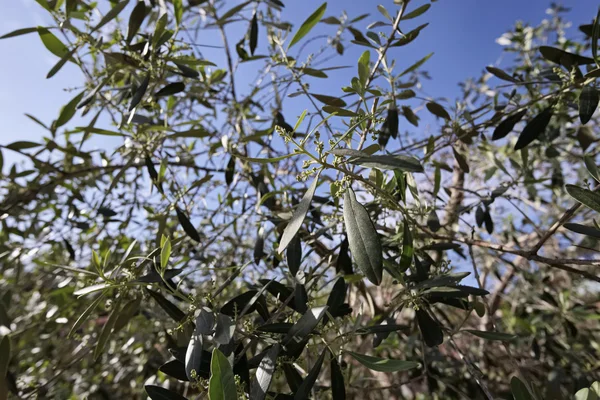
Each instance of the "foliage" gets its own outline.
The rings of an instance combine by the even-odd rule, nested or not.
[[[15,152],[27,161],[2,168],[0,208],[0,326],[0,397],[41,398],[263,399],[268,398],[546,399],[590,398],[598,392],[600,350],[598,316],[599,227],[595,219],[600,208],[596,143],[599,65],[597,46],[600,23],[585,24],[576,38],[566,37],[562,6],[552,5],[549,19],[534,27],[520,23],[499,39],[510,59],[506,67],[488,66],[478,78],[465,81],[455,102],[422,95],[428,55],[412,64],[392,58],[420,36],[431,4],[422,0],[397,1],[395,7],[376,6],[380,15],[351,17],[323,4],[292,25],[283,19],[285,7],[282,1],[168,0],[134,1],[36,0],[54,18],[55,26],[20,29],[2,38],[35,33],[58,62],[47,75],[52,79],[68,62],[80,68],[87,80],[50,124],[29,116],[48,132],[40,142],[16,141],[0,148],[0,155]],[[355,73],[349,83],[335,81],[335,73],[349,64]],[[343,87],[337,92],[317,93],[324,80]],[[422,121],[436,119],[436,132],[425,137]],[[291,103],[306,109],[296,118],[283,108]],[[90,121],[77,127],[70,122],[79,111]]]

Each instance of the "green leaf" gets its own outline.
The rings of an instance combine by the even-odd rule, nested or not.
[[[175,83],[170,83],[165,86],[155,93],[155,97],[167,96],[179,93],[185,90],[185,84],[182,82],[173,82]]]
[[[360,115],[350,110],[345,109],[337,107],[335,107],[327,105],[322,108],[322,110],[329,114],[337,113],[336,114],[337,116],[342,117],[356,117]]]
[[[596,181],[600,183],[600,171],[599,171],[594,158],[588,155],[587,155],[585,156],[584,157],[584,162],[587,169],[590,174]]]
[[[420,363],[412,361],[407,361],[392,359],[386,359],[370,356],[349,351],[347,351],[353,358],[366,367],[372,370],[382,372],[394,372],[405,371],[419,367]]]
[[[408,222],[405,220],[403,229],[403,239],[402,252],[399,265],[401,271],[405,271],[411,266],[413,258],[414,252],[413,239]]]
[[[129,2],[129,0],[125,0],[118,3],[112,8],[106,14],[100,21],[90,32],[93,32],[98,30],[111,21],[117,17],[123,10]]]
[[[314,26],[318,23],[323,16],[325,12],[327,7],[327,3],[325,2],[312,14],[307,18],[293,37],[288,47],[288,50],[310,32]]]
[[[418,61],[410,67],[403,71],[399,76],[400,77],[405,75],[414,71],[424,64],[434,53],[429,54]]]
[[[359,268],[367,278],[375,285],[380,285],[382,280],[383,264],[382,249],[378,234],[365,208],[358,202],[352,189],[349,187],[344,196],[344,206],[343,210],[345,226],[348,236],[349,245],[351,253]]]
[[[199,243],[201,240],[200,236],[198,232],[189,219],[185,213],[177,207],[175,207],[177,217],[184,231],[190,238]]]
[[[17,141],[5,146],[7,148],[13,150],[23,150],[37,147],[41,146],[41,144],[33,142],[27,141]]]
[[[54,76],[66,63],[68,61],[72,58],[72,56],[78,49],[78,47],[75,47],[72,49],[56,63],[48,73],[46,77],[48,79]]]
[[[62,109],[58,118],[56,121],[55,127],[57,128],[64,125],[70,121],[75,114],[77,105],[81,100],[83,98],[84,92],[82,92],[75,97],[66,105]]]
[[[297,343],[306,338],[323,318],[328,307],[327,306],[323,306],[310,309],[304,313],[302,317],[294,324],[282,341],[283,346],[292,346]]]
[[[402,17],[402,20],[407,20],[415,18],[425,13],[431,6],[431,4],[424,4],[411,12],[406,14]]]
[[[421,308],[415,311],[417,322],[422,336],[425,343],[428,347],[434,347],[438,346],[443,343],[443,332],[438,322],[433,319],[426,310]]]
[[[145,385],[145,390],[148,396],[152,400],[188,400],[182,396],[177,393],[162,387],[153,385]]]
[[[138,298],[132,300],[125,304],[119,313],[114,324],[113,332],[117,332],[126,326],[129,322],[135,315],[139,311],[142,298],[138,296]]]
[[[498,140],[503,138],[509,134],[513,130],[515,125],[524,117],[527,112],[527,109],[524,109],[510,116],[509,116],[502,121],[496,128],[493,133],[492,140]]]
[[[26,28],[18,29],[0,36],[0,39],[3,39],[27,34],[35,32],[38,32],[39,28],[40,27],[33,27],[31,28]]]
[[[540,136],[545,130],[551,119],[553,115],[553,107],[548,107],[530,121],[525,127],[519,137],[515,145],[514,150],[519,150],[524,148]]]
[[[565,188],[568,194],[576,200],[586,206],[600,213],[600,194],[597,193],[590,190],[573,185],[566,185]]]
[[[306,67],[301,70],[302,74],[303,73],[310,76],[320,78],[328,78],[328,75],[323,72],[323,71],[311,68]]]
[[[73,325],[66,338],[70,338],[81,326],[87,319],[91,313],[95,310],[99,303],[103,300],[105,293],[103,292],[90,304],[78,318]]]
[[[149,73],[143,78],[142,82],[133,95],[129,106],[128,111],[132,111],[141,101],[148,87],[150,80],[150,75]]]
[[[574,400],[598,400],[598,395],[591,390],[587,388],[580,389],[582,390],[577,391],[575,395]]]
[[[468,173],[470,172],[470,169],[465,157],[454,149],[454,147],[452,147],[452,149],[454,157],[458,164],[460,168],[463,172]]]
[[[167,237],[162,246],[161,251],[160,264],[163,271],[167,269],[170,256],[171,252],[171,242],[169,238]]]
[[[298,272],[301,264],[302,258],[302,247],[301,240],[298,234],[296,234],[287,246],[286,257],[290,271],[294,277]]]
[[[545,59],[560,65],[562,65],[571,70],[572,65],[580,65],[593,64],[594,62],[593,58],[586,57],[571,53],[555,48],[547,46],[540,46],[539,50],[542,55]]]
[[[434,115],[441,118],[448,120],[452,119],[451,118],[447,111],[444,108],[444,107],[439,104],[435,102],[429,102],[426,104],[426,108]]]
[[[358,64],[358,74],[360,83],[363,88],[365,87],[370,73],[369,70],[370,57],[370,53],[368,50],[363,53],[359,59]]]
[[[593,237],[598,238],[600,239],[600,230],[592,226],[588,226],[574,223],[567,223],[563,225],[567,229],[576,233],[577,233]]]
[[[0,358],[0,379],[6,379],[9,364],[11,357],[11,343],[9,335],[4,335],[0,340],[0,354],[2,355]]]
[[[519,83],[519,80],[518,80],[499,68],[489,66],[485,68],[487,69],[486,70],[498,78],[502,80],[507,81],[514,83]]]
[[[181,322],[187,315],[177,307],[177,306],[167,299],[161,294],[150,289],[146,289],[146,291],[171,318],[176,322]]]
[[[221,16],[217,22],[217,23],[222,25],[227,19],[233,16],[240,11],[249,4],[252,2],[248,1],[235,6],[226,12]]]
[[[476,336],[487,340],[498,341],[503,341],[508,342],[516,339],[517,335],[498,332],[494,332],[474,330],[464,330]]]
[[[344,378],[342,371],[338,362],[334,355],[332,354],[331,366],[330,370],[331,374],[331,380],[332,400],[345,400],[346,396]]]
[[[411,156],[395,155],[372,155],[367,157],[352,157],[348,159],[348,162],[352,164],[356,164],[371,168],[377,168],[383,170],[398,170],[406,172],[424,172],[423,166],[421,164],[417,159]]]
[[[257,158],[245,157],[238,154],[235,155],[236,157],[249,162],[254,162],[264,164],[268,164],[280,161],[291,157],[295,155],[293,152],[292,154],[288,154],[283,156],[270,158]]]
[[[598,91],[595,87],[591,86],[585,86],[582,90],[579,97],[579,115],[581,124],[585,124],[591,119],[597,108],[600,101],[600,95]]]
[[[139,0],[133,10],[129,18],[127,36],[126,42],[130,43],[135,36],[139,30],[143,22],[146,15],[146,8],[144,0]]]
[[[182,0],[172,0],[174,8],[174,12],[177,25],[179,26],[181,23],[184,8]]]
[[[257,19],[257,13],[255,12],[251,21],[250,34],[250,51],[252,56],[254,56],[255,50],[257,46],[258,38],[258,28],[259,30]]]
[[[323,349],[321,354],[314,364],[310,371],[306,377],[302,382],[295,393],[294,400],[304,400],[310,398],[310,393],[319,375],[325,356],[329,350]]]
[[[178,132],[172,134],[168,136],[170,139],[185,138],[203,138],[211,136],[211,133],[203,127],[200,127],[186,131]]]
[[[526,386],[520,379],[515,376],[513,376],[510,383],[511,389],[512,395],[513,393],[514,400],[533,400],[533,398]]]
[[[156,23],[154,32],[152,38],[152,47],[154,48],[158,47],[164,33],[167,25],[168,23],[168,15],[169,14],[165,13],[160,16]]]
[[[96,346],[94,350],[94,360],[98,360],[113,330],[116,321],[120,311],[120,298],[113,304],[113,308],[107,319],[99,336]]]
[[[209,383],[209,400],[237,400],[237,394],[236,385],[233,372],[232,367],[228,360],[225,356],[218,348],[214,348],[212,353],[211,364],[211,375]]]
[[[73,291],[73,295],[78,296],[83,296],[88,294],[91,293],[102,290],[110,286],[109,285],[108,283],[99,283],[101,284],[97,284],[85,287],[74,292]]]
[[[253,379],[250,386],[250,397],[254,400],[264,400],[265,398],[273,378],[277,365],[277,360],[280,350],[280,344],[276,343],[272,348],[268,350],[258,366],[255,377]]]
[[[340,98],[326,95],[317,94],[311,93],[311,97],[312,96],[319,101],[327,105],[335,107],[344,107],[346,106],[346,102]]]
[[[38,28],[38,33],[45,47],[53,54],[60,58],[62,58],[69,53],[69,49],[53,34],[49,30],[45,28]]]

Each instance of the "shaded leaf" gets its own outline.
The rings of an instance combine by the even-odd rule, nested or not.
[[[315,362],[313,366],[310,371],[306,377],[302,382],[294,396],[294,400],[304,400],[309,398],[311,391],[319,375],[325,356],[328,351],[324,349],[319,357]]]
[[[294,348],[294,342],[298,343],[309,335],[321,320],[325,314],[325,312],[328,308],[327,306],[323,306],[310,309],[304,313],[302,317],[294,324],[282,341],[284,347],[290,346]]]
[[[474,330],[465,330],[465,331],[483,339],[495,341],[511,341],[517,338],[516,335],[498,332],[494,332]]]
[[[415,18],[421,15],[427,11],[431,6],[431,4],[424,4],[416,9],[404,15],[403,14],[402,20],[407,20]]]
[[[175,207],[176,213],[177,213],[177,217],[185,233],[192,239],[197,242],[202,241],[199,234],[195,227],[194,227],[185,213],[177,207]]]
[[[128,110],[131,111],[139,104],[147,90],[149,84],[150,78],[150,74],[147,74],[144,78],[142,82],[133,95],[129,106]]]
[[[186,374],[185,369],[185,364],[179,360],[175,359],[167,362],[159,367],[159,371],[160,371],[169,376],[182,381],[189,381]]]
[[[277,342],[271,349],[267,351],[258,368],[256,374],[251,383],[250,388],[250,398],[254,400],[263,400],[265,399],[276,369],[276,361],[280,351],[280,346]]]
[[[540,46],[539,50],[543,57],[548,60],[557,64],[563,65],[569,69],[572,64],[577,65],[593,64],[594,62],[593,58],[586,57],[571,53],[555,48],[548,46]]]
[[[176,82],[168,84],[155,93],[155,97],[167,96],[179,93],[185,90],[185,84],[182,82]]]
[[[545,130],[551,119],[553,115],[553,107],[548,107],[530,121],[525,127],[519,137],[515,145],[514,150],[519,150],[524,148],[540,136]]]
[[[429,54],[418,61],[410,67],[405,70],[399,75],[400,77],[405,75],[414,71],[424,64],[432,55],[433,57],[433,53]]]
[[[98,360],[113,330],[116,321],[120,311],[120,300],[117,300],[113,307],[113,308],[107,319],[99,336],[94,351],[94,360]]]
[[[600,239],[600,230],[592,226],[588,226],[574,223],[567,223],[563,225],[567,229],[573,232],[593,237]]]
[[[70,121],[75,114],[77,105],[81,100],[83,98],[84,92],[81,92],[62,108],[59,116],[55,123],[55,127],[57,128],[64,125]]]
[[[334,355],[332,354],[331,366],[330,370],[331,374],[331,380],[332,400],[345,400],[346,396],[345,389],[344,377],[342,371],[338,362]]]
[[[419,309],[415,311],[418,325],[422,336],[425,343],[428,347],[435,347],[443,343],[443,332],[440,326],[429,314],[425,309]]]
[[[511,389],[511,393],[513,394],[514,400],[533,400],[533,398],[526,386],[520,379],[515,376],[513,376],[510,383]]]
[[[393,372],[404,371],[416,368],[420,366],[420,363],[411,361],[407,361],[392,359],[386,359],[360,354],[354,352],[348,351],[347,353],[351,355],[355,359],[363,365],[368,368],[375,371],[384,372]]]
[[[579,97],[579,114],[580,120],[582,124],[586,124],[592,117],[597,108],[600,101],[600,95],[597,89],[591,86],[585,86],[582,90]]]
[[[257,19],[257,13],[254,13],[254,14],[251,21],[250,34],[250,51],[252,56],[254,56],[255,50],[257,46],[258,38],[258,28],[259,30]]]
[[[181,322],[187,315],[182,311],[174,304],[167,299],[161,294],[150,289],[146,289],[146,291],[173,320],[177,322]]]
[[[439,104],[435,102],[429,102],[426,104],[426,108],[434,115],[441,118],[448,120],[452,119],[451,118],[447,111]]]
[[[312,96],[319,101],[327,105],[335,107],[344,107],[346,106],[346,102],[340,98],[326,95],[317,94],[311,93],[311,97]]]
[[[0,39],[2,39],[19,36],[35,32],[38,32],[39,28],[37,27],[33,27],[29,28],[23,28],[12,31],[1,36],[0,35]]]
[[[366,167],[382,169],[383,170],[392,170],[394,169],[406,172],[425,172],[419,160],[411,156],[395,155],[370,155],[372,156],[360,157],[353,157],[348,159],[349,163],[361,165]]]
[[[515,83],[519,83],[519,80],[518,80],[499,68],[489,66],[485,68],[487,69],[486,70],[498,78],[502,80],[511,82]]]
[[[349,246],[353,256],[359,268],[367,278],[375,285],[379,285],[382,280],[383,264],[382,249],[378,234],[365,208],[358,202],[352,189],[349,187],[344,196],[344,206],[343,210],[345,226],[348,236]]]
[[[145,390],[148,396],[152,400],[188,400],[182,396],[177,393],[162,387],[153,385],[145,385]]]
[[[141,26],[146,15],[146,9],[144,0],[138,0],[138,1],[131,14],[129,20],[128,24],[127,39],[126,38],[127,43],[130,43],[139,30]]]
[[[600,213],[600,194],[587,189],[582,188],[574,185],[566,185],[565,188],[568,194],[576,200],[586,206]]]
[[[106,13],[106,14],[94,28],[92,28],[91,32],[98,30],[108,23],[112,20],[116,18],[127,5],[129,2],[129,0],[125,0],[118,3]]]
[[[492,140],[498,140],[506,136],[513,130],[515,125],[524,117],[527,112],[527,109],[524,109],[504,119],[496,128],[493,133]]]
[[[427,220],[427,225],[430,230],[434,232],[440,231],[438,230],[441,229],[441,225],[439,219],[435,210],[433,209],[429,214]]]
[[[298,234],[296,234],[289,244],[287,248],[286,255],[288,266],[292,275],[295,276],[298,272],[301,264],[302,258],[302,245],[301,240]]]

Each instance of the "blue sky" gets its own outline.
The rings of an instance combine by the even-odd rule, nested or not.
[[[518,19],[535,24],[547,17],[545,11],[549,3],[541,0],[505,0],[501,1],[475,0],[439,0],[424,16],[412,21],[407,21],[407,29],[425,22],[431,23],[413,44],[395,51],[399,67],[411,65],[414,61],[431,52],[436,53],[425,66],[434,80],[426,82],[425,90],[428,95],[453,99],[458,92],[457,84],[468,77],[478,75],[485,66],[497,62],[501,54],[501,47],[495,43],[496,39]],[[6,144],[18,140],[38,140],[45,132],[23,114],[29,113],[48,123],[58,115],[59,108],[73,97],[74,93],[64,90],[78,86],[83,82],[83,77],[75,67],[67,65],[53,79],[44,78],[57,59],[44,48],[36,34],[32,34],[0,41],[0,53],[3,61],[0,65],[0,106],[2,118],[3,132],[0,136],[0,144]],[[48,18],[42,8],[32,0],[4,1],[0,15],[0,33],[6,33],[15,29],[47,24]],[[377,2],[333,0],[328,2],[327,16],[338,15],[345,9],[351,17],[370,12],[372,18],[364,20],[358,25],[362,28],[381,17],[375,8]],[[563,3],[572,9],[568,16],[575,23],[571,29],[574,34],[579,23],[589,23],[593,19],[598,3],[593,0],[576,0]],[[298,24],[320,5],[321,1],[311,0],[285,1],[284,18]],[[380,2],[392,11],[396,8],[390,0]],[[330,86],[338,88],[347,82],[333,82]],[[5,166],[12,158],[10,154],[5,154]],[[358,56],[364,48],[354,50]],[[409,9],[423,3],[419,0]],[[70,126],[78,124],[75,118]]]

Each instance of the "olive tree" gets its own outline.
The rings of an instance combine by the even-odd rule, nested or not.
[[[511,60],[504,66],[481,66],[481,76],[464,82],[453,101],[425,96],[428,57],[409,61],[401,56],[427,26],[427,12],[436,2],[405,0],[386,7],[373,5],[373,15],[353,16],[321,5],[292,23],[283,19],[286,4],[278,0],[148,0],[131,1],[35,0],[55,20],[52,26],[21,29],[1,36],[37,35],[57,61],[46,77],[51,78],[68,64],[81,69],[86,82],[73,82],[72,98],[50,122],[30,117],[48,133],[37,142],[15,141],[0,148],[0,155],[14,152],[26,162],[3,167],[0,179],[0,326],[0,398],[181,399],[293,398],[494,399],[590,399],[600,396],[598,300],[600,227],[595,220],[600,209],[600,174],[596,162],[600,25],[593,9],[576,37],[566,37],[565,8],[553,4],[550,18],[536,27],[518,23],[498,40]],[[348,65],[353,77],[347,82],[335,79]],[[423,120],[435,121],[434,130],[424,135]],[[88,121],[80,127],[71,123],[78,112]],[[337,92],[319,90],[324,81],[337,86]]]

